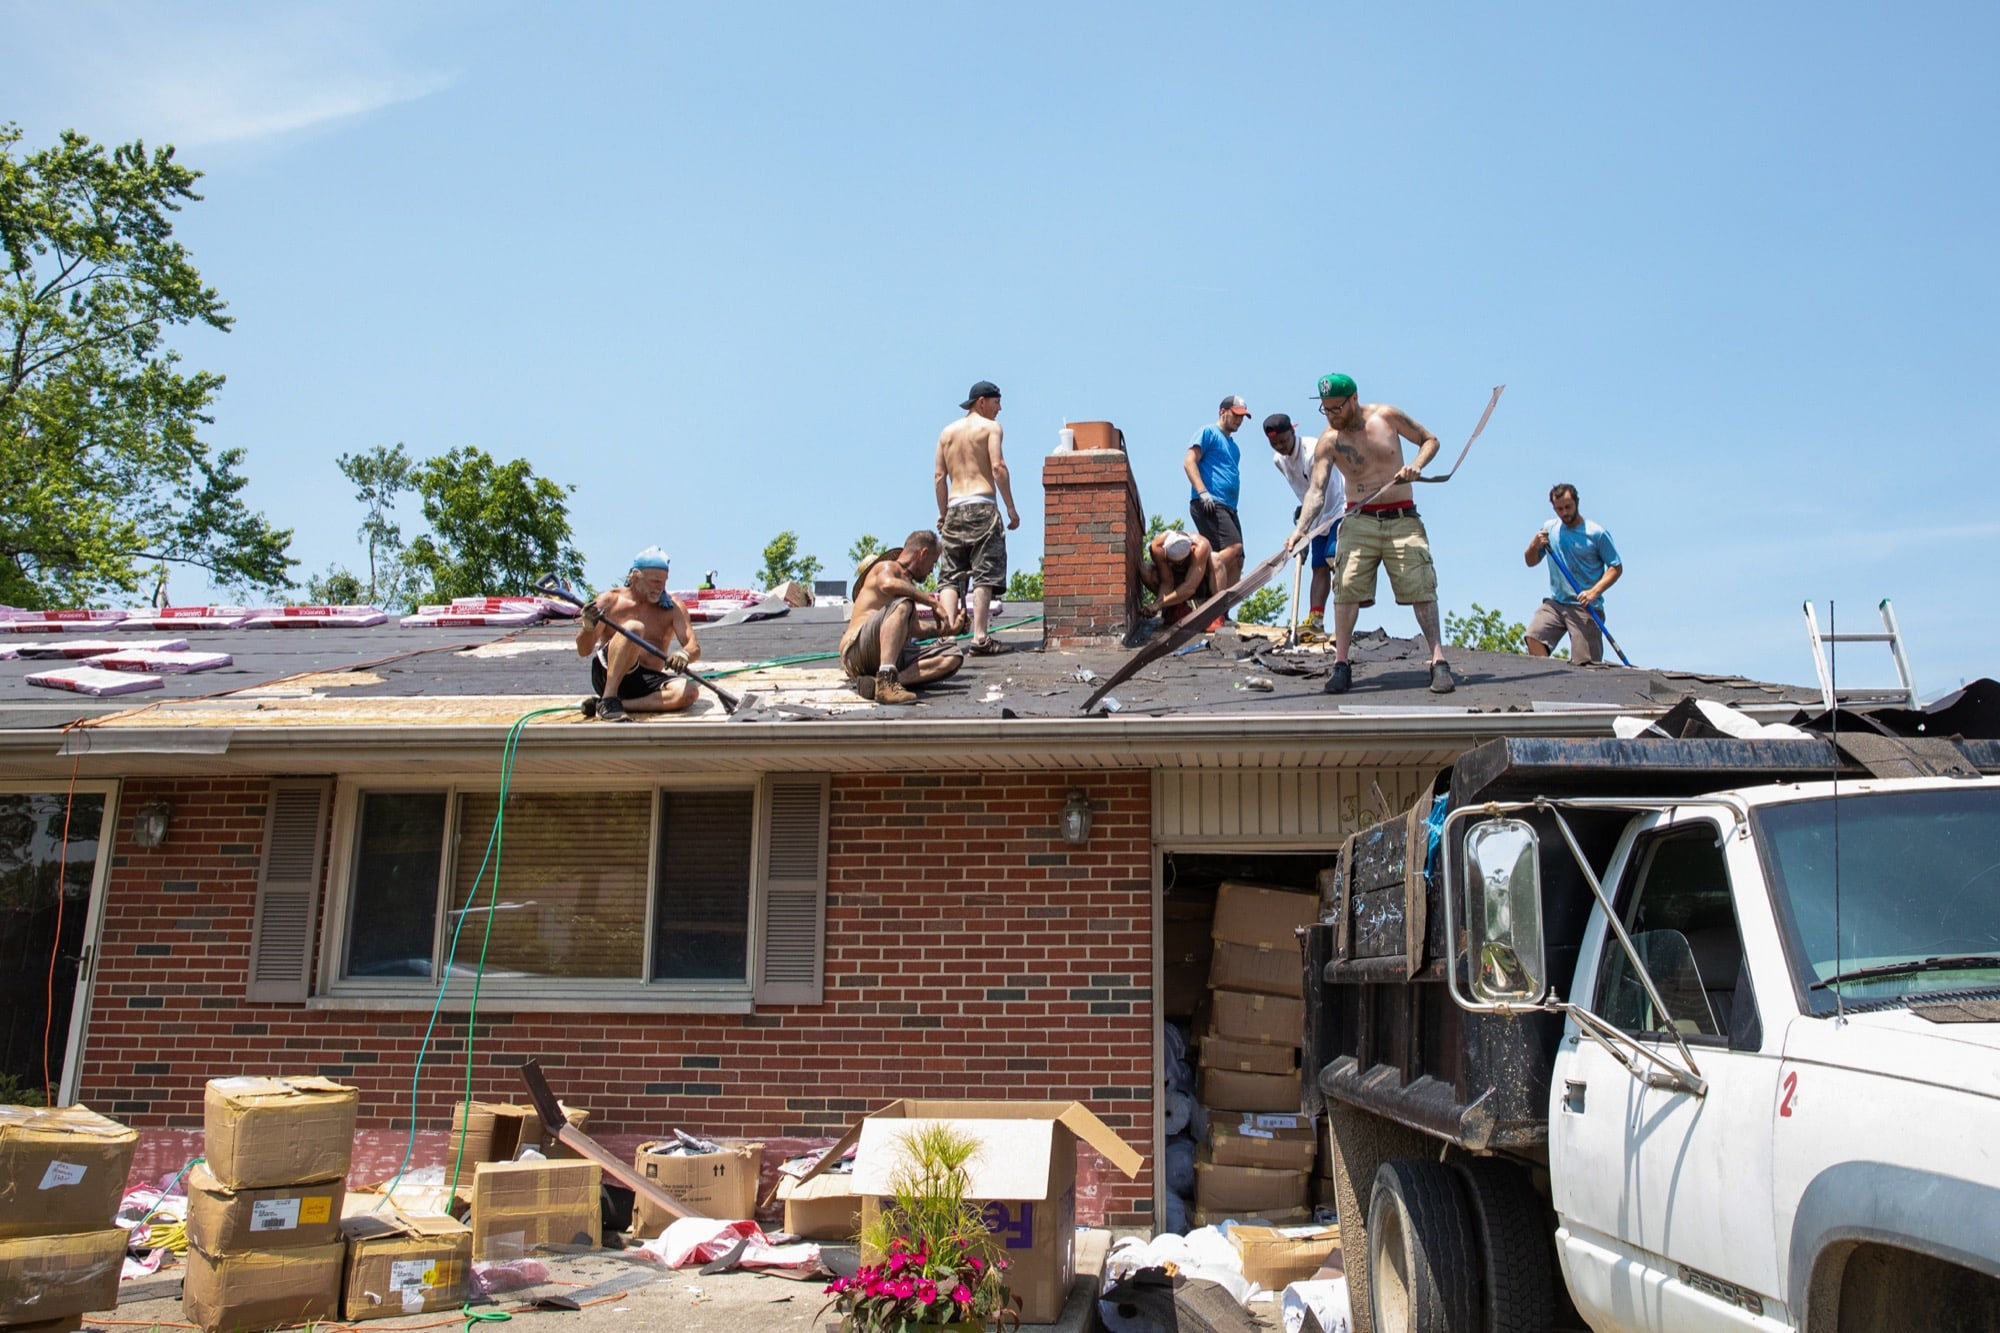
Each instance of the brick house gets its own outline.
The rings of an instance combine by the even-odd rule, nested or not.
[[[137,1176],[172,1171],[198,1148],[203,1081],[220,1073],[319,1071],[361,1088],[363,1121],[356,1179],[385,1177],[404,1156],[414,1100],[418,1163],[437,1160],[470,1063],[473,1097],[520,1100],[515,1064],[532,1055],[604,1143],[619,1150],[672,1128],[793,1145],[828,1142],[857,1115],[895,1096],[1083,1100],[1149,1160],[1134,1181],[1081,1162],[1080,1220],[1146,1228],[1158,1205],[1163,904],[1189,883],[1238,876],[1308,888],[1350,830],[1407,803],[1458,753],[1496,735],[1608,734],[1614,714],[1661,709],[1689,693],[1787,713],[1805,691],[1461,653],[1461,692],[1438,708],[1410,644],[1377,637],[1360,654],[1362,690],[1337,702],[1308,674],[1264,694],[1235,688],[1249,674],[1286,663],[1225,632],[1208,651],[1156,665],[1120,689],[1121,711],[1084,716],[1079,669],[1105,675],[1124,659],[1144,517],[1120,451],[1048,458],[1045,621],[1004,632],[1018,651],[972,665],[915,709],[877,709],[843,690],[835,663],[789,660],[836,644],[841,614],[829,608],[703,633],[705,665],[766,704],[732,722],[707,698],[688,714],[619,728],[583,722],[573,711],[583,675],[566,629],[221,631],[202,642],[237,654],[235,676],[174,677],[155,703],[58,697],[23,687],[20,661],[0,666],[0,984],[41,1019],[47,1042],[16,1020],[5,1073],[56,1090],[145,1130]],[[511,723],[538,708],[562,708],[519,728],[497,882],[482,877]],[[1087,838],[1065,841],[1061,814],[1080,799],[1090,813]],[[415,1060],[450,972],[421,1078]],[[475,1024],[464,1021],[488,924]]]

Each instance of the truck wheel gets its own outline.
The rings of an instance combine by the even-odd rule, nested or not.
[[[1455,1172],[1438,1162],[1403,1159],[1383,1163],[1378,1171],[1368,1212],[1367,1265],[1375,1333],[1457,1333],[1475,1328],[1480,1309],[1478,1255],[1471,1222]]]
[[[1476,1158],[1456,1163],[1477,1243],[1483,1302],[1481,1333],[1549,1333],[1555,1318],[1553,1254],[1544,1206],[1524,1171],[1512,1163],[1490,1158]]]

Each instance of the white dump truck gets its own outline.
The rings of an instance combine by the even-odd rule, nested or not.
[[[1816,735],[1792,740],[1504,740],[1468,752],[1409,814],[1355,834],[1323,885],[1323,922],[1302,932],[1307,992],[1306,1094],[1325,1115],[1356,1325],[1365,1330],[1893,1330],[2000,1329],[2000,777],[2000,743]]]

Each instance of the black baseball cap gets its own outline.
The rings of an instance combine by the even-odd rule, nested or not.
[[[1272,434],[1293,428],[1293,423],[1288,414],[1282,413],[1276,413],[1267,417],[1263,423],[1263,428],[1266,434]]]
[[[969,390],[965,401],[960,404],[961,408],[970,409],[978,399],[987,397],[1001,398],[1000,388],[990,381],[982,380],[973,384]]]

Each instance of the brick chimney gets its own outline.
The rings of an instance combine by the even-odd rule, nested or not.
[[[1112,447],[1054,452],[1045,458],[1043,476],[1045,507],[1044,567],[1044,634],[1048,646],[1118,643],[1136,622],[1138,603],[1137,571],[1146,521],[1125,450]]]

